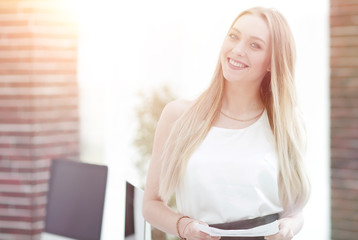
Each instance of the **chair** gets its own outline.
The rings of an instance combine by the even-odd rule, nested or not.
[[[51,164],[49,186],[47,197],[47,202],[45,222],[45,232],[70,238],[81,240],[99,240],[101,237],[101,233],[104,203],[108,170],[107,166],[90,164],[86,163],[64,160],[54,159]]]

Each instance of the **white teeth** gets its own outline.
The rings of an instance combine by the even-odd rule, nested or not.
[[[243,64],[242,64],[231,59],[229,60],[230,64],[231,64],[238,67],[243,68],[247,66]]]

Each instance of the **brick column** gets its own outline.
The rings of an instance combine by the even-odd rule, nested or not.
[[[45,213],[47,184],[50,159],[59,158],[78,159],[78,131],[79,127],[78,110],[78,99],[76,78],[77,58],[77,31],[73,21],[64,9],[60,10],[61,1],[49,0],[6,0],[0,2],[0,239],[38,239],[43,227],[43,218]]]
[[[331,70],[331,80],[330,84],[331,98],[331,204],[332,240],[354,240],[358,239],[358,0],[331,0],[330,28],[331,52],[330,60]]]

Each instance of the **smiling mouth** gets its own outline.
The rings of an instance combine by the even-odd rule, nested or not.
[[[243,69],[248,67],[249,66],[245,64],[234,60],[230,58],[228,58],[228,62],[236,69]]]

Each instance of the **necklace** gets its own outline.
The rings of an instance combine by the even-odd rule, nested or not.
[[[265,109],[264,107],[263,109],[259,114],[252,118],[243,120],[241,119],[236,118],[228,115],[224,113],[221,111],[219,112],[226,117],[231,119],[234,120],[242,122],[246,122],[254,120],[260,117],[263,113]]]

